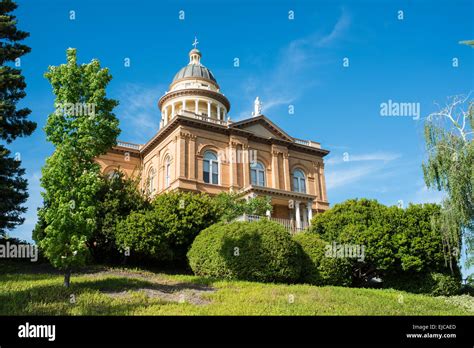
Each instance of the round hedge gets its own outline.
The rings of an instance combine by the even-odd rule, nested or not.
[[[294,282],[298,280],[301,272],[301,255],[300,248],[292,239],[289,233],[280,225],[274,222],[266,220],[255,222],[246,222],[218,223],[202,231],[195,239],[187,255],[191,269],[196,275],[220,278],[267,282]]]
[[[349,260],[342,258],[327,257],[325,254],[327,243],[320,238],[318,234],[311,232],[302,232],[295,235],[294,239],[301,247],[303,252],[302,263],[301,281],[316,285],[328,285],[349,286],[352,282],[352,266]]]

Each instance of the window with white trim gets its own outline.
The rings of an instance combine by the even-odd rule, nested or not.
[[[293,172],[293,191],[297,192],[306,193],[306,185],[305,176],[302,170],[300,169],[295,169]]]
[[[266,186],[265,170],[265,166],[260,162],[255,162],[250,165],[251,184],[257,186]]]
[[[203,167],[203,178],[204,182],[212,184],[219,184],[219,171],[218,158],[216,154],[214,152],[210,151],[206,151],[204,154]]]

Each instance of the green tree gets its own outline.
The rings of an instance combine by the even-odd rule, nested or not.
[[[223,221],[229,222],[244,214],[265,216],[267,210],[272,212],[273,208],[269,197],[259,197],[261,196],[254,197],[248,200],[242,198],[236,193],[221,192],[213,198],[214,201],[219,212],[220,218]]]
[[[21,206],[26,200],[28,196],[27,191],[27,181],[23,177],[25,171],[20,166],[20,162],[9,156],[11,152],[0,144],[0,197],[3,197],[0,201],[0,237],[5,236],[7,230],[14,228],[17,225],[21,224],[25,220],[21,216],[22,213],[26,212],[26,207]]]
[[[67,49],[67,63],[56,67],[51,66],[45,74],[52,86],[55,97],[55,112],[49,115],[45,129],[47,139],[56,147],[53,155],[48,158],[42,170],[41,184],[44,189],[43,197],[44,205],[40,218],[40,223],[45,223],[44,236],[39,245],[53,266],[65,271],[64,285],[68,288],[72,268],[83,265],[89,255],[87,243],[96,227],[98,206],[97,197],[101,188],[100,169],[94,158],[104,153],[113,146],[119,133],[118,121],[112,111],[119,102],[106,98],[106,87],[112,78],[107,69],[101,68],[98,60],[94,60],[90,63],[78,65],[76,59],[76,49]]]
[[[26,32],[18,30],[16,26],[17,22],[15,16],[10,13],[18,7],[13,1],[9,0],[0,1],[0,139],[10,143],[18,137],[30,135],[36,129],[36,123],[26,119],[31,112],[28,108],[17,109],[17,104],[25,95],[26,84],[20,69],[22,56],[30,52],[30,48],[20,42],[30,35]],[[24,222],[20,215],[27,210],[22,205],[28,197],[27,190],[27,181],[23,178],[24,170],[20,168],[20,161],[18,156],[10,157],[10,152],[4,146],[0,146],[0,189],[2,200],[0,204],[0,236],[4,236],[6,231]]]
[[[356,283],[374,275],[378,275],[395,278],[403,274],[426,274],[430,272],[449,273],[448,262],[443,252],[444,245],[441,234],[437,233],[436,226],[433,222],[441,216],[440,206],[434,204],[412,205],[404,209],[395,206],[387,207],[374,200],[362,199],[352,199],[336,205],[331,209],[314,217],[309,231],[319,234],[326,243],[348,244],[364,246],[365,254],[363,261],[352,259],[354,279]],[[458,269],[453,266],[453,273],[458,274]]]
[[[125,218],[132,212],[148,209],[150,205],[146,198],[138,189],[140,178],[126,178],[121,171],[117,171],[113,176],[104,176],[102,179],[102,186],[97,199],[99,203],[97,213],[97,227],[88,243],[95,261],[100,262],[117,260],[119,256],[115,238],[117,222]]]
[[[447,197],[444,201],[442,213],[436,224],[438,229],[444,240],[448,260],[459,257],[462,239],[467,243],[468,264],[473,264],[473,254],[474,200],[474,101],[467,96],[455,96],[450,99],[447,106],[429,115],[426,119],[424,127],[424,132],[428,158],[422,166],[426,185],[430,188],[434,188],[447,193]],[[454,268],[451,261],[450,266]]]

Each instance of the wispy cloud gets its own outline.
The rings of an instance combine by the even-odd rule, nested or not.
[[[122,130],[121,138],[125,138],[129,141],[143,143],[145,142],[159,130],[159,125],[161,116],[157,104],[159,97],[164,94],[166,87],[162,85],[149,87],[138,84],[127,84],[121,88],[122,92],[119,96],[120,104],[116,112],[117,115],[120,120],[120,126]]]
[[[377,167],[370,165],[363,166],[359,166],[354,168],[326,171],[326,185],[328,190],[329,190],[349,185],[373,173],[377,170]]]
[[[342,37],[349,27],[351,22],[351,17],[345,9],[342,9],[341,15],[331,29],[326,35],[319,32],[313,33],[305,37],[293,40],[280,51],[277,64],[267,73],[261,74],[259,78],[251,77],[245,80],[241,89],[249,100],[249,105],[258,94],[263,103],[262,107],[263,113],[267,113],[272,109],[284,105],[286,106],[296,101],[307,90],[313,87],[319,82],[314,78],[314,74],[308,74],[314,67],[323,63],[318,57],[318,52],[320,52],[322,47],[330,46]],[[246,110],[243,110],[238,116],[238,118],[249,117],[252,111],[250,107]]]
[[[326,164],[339,164],[345,162],[353,162],[374,161],[378,161],[387,162],[395,160],[401,157],[401,154],[396,153],[378,152],[362,154],[351,154],[350,152],[346,152],[337,156],[334,156],[326,160]]]
[[[393,167],[388,164],[400,158],[402,154],[386,152],[379,152],[360,154],[352,154],[348,151],[347,153],[332,157],[326,160],[327,167],[326,174],[327,186],[328,190],[343,187],[368,178],[371,180],[378,178],[388,177],[393,175]]]

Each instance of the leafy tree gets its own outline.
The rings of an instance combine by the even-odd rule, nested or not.
[[[331,209],[314,217],[309,231],[319,234],[327,243],[348,244],[356,244],[364,247],[365,258],[361,261],[352,258],[354,279],[356,283],[376,275],[380,275],[395,278],[402,274],[426,274],[430,272],[449,273],[449,269],[443,251],[443,241],[441,235],[437,233],[433,222],[440,217],[440,207],[434,204],[412,205],[405,209],[393,206],[388,208],[374,200],[360,199],[352,199],[336,205]],[[456,267],[453,272],[458,272]]]
[[[213,199],[219,211],[220,219],[223,221],[229,222],[243,214],[264,216],[267,210],[271,212],[273,208],[268,197],[259,197],[261,196],[254,197],[248,200],[241,198],[238,194],[234,193],[221,192],[221,193],[214,197]]]
[[[116,234],[117,245],[122,250],[129,248],[130,254],[139,254],[157,260],[184,260],[187,251],[197,235],[203,230],[218,221],[220,216],[217,207],[209,195],[186,192],[170,192],[156,196],[152,202],[150,209],[133,213],[118,224]]]
[[[56,67],[50,67],[44,76],[50,81],[56,97],[55,101],[56,111],[49,115],[45,129],[47,138],[56,147],[53,155],[48,158],[42,172],[41,184],[45,190],[43,194],[44,207],[40,217],[45,225],[44,237],[40,242],[40,246],[46,256],[54,266],[65,271],[64,286],[69,287],[71,268],[85,264],[89,253],[87,242],[95,229],[98,208],[97,195],[101,188],[100,169],[94,158],[104,153],[116,143],[116,138],[119,133],[118,121],[112,111],[119,102],[106,98],[106,87],[112,78],[107,69],[101,68],[99,61],[95,60],[88,64],[78,65],[76,61],[76,49],[67,49],[67,63]]]
[[[94,258],[96,262],[110,261],[117,260],[119,255],[117,250],[115,238],[117,221],[124,219],[133,211],[143,210],[149,208],[149,203],[139,190],[139,178],[126,178],[122,172],[118,171],[115,176],[104,176],[102,179],[102,186],[99,192],[97,199],[99,203],[97,213],[97,227],[88,243]]]
[[[292,238],[301,246],[302,252],[302,265],[301,280],[306,283],[317,285],[325,285],[350,286],[352,282],[352,265],[350,261],[344,258],[328,257],[326,253],[327,242],[323,241],[317,234],[305,231],[297,234]]]
[[[426,185],[447,193],[447,197],[444,201],[442,213],[437,221],[438,231],[442,234],[446,249],[447,258],[450,262],[450,268],[454,268],[451,259],[459,257],[460,243],[463,238],[467,242],[468,262],[474,263],[472,256],[474,244],[473,228],[474,224],[474,109],[474,101],[468,97],[456,96],[451,98],[447,106],[428,116],[425,122],[425,139],[428,156],[427,160],[422,166]]]
[[[18,7],[12,0],[5,0],[0,3],[0,139],[10,143],[18,137],[30,135],[36,129],[36,123],[27,120],[27,116],[32,112],[28,108],[17,109],[17,103],[26,95],[25,91],[26,85],[25,80],[18,68],[21,64],[21,57],[30,52],[30,48],[20,42],[30,35],[26,32],[18,30],[16,26],[16,17],[10,13]],[[2,200],[0,204],[0,236],[5,235],[6,231],[24,222],[20,215],[27,210],[22,205],[28,197],[27,190],[27,181],[23,178],[24,170],[20,168],[19,158],[10,158],[10,152],[4,146],[0,146],[0,189]],[[6,64],[10,62],[14,62],[14,67]]]

